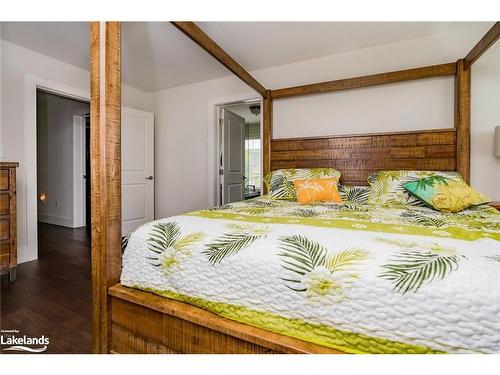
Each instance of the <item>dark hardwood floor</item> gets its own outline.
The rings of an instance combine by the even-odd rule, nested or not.
[[[91,353],[91,311],[90,234],[84,229],[73,229],[52,225],[39,223],[39,260],[17,265],[17,281],[9,286],[7,278],[2,276],[0,299],[1,329],[18,329],[19,333],[34,337],[44,335],[50,339],[47,353]]]

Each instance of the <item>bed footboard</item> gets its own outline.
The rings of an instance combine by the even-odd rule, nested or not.
[[[125,287],[119,284],[108,289],[111,297],[111,352],[116,353],[175,353],[198,354],[221,353],[228,354],[296,353],[321,353],[340,354],[341,352],[333,349],[275,333],[224,318],[197,307],[149,293]]]

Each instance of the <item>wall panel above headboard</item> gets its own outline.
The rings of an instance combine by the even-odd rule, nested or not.
[[[341,183],[352,185],[367,185],[367,178],[373,171],[380,170],[408,169],[413,170],[447,170],[452,171],[457,169],[456,154],[457,145],[456,138],[456,129],[444,129],[398,132],[304,138],[273,139],[271,145],[271,170],[286,168],[332,167],[338,169],[342,174]]]

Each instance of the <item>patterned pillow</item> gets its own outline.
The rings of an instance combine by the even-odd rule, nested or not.
[[[296,200],[296,192],[294,182],[296,180],[301,180],[325,178],[335,178],[339,180],[341,175],[340,172],[332,168],[312,168],[310,169],[281,169],[271,172],[265,176],[264,180],[268,189],[269,195],[271,198]]]
[[[369,199],[371,190],[369,186],[356,186],[344,185],[340,184],[338,188],[340,196],[343,202],[348,202],[358,204],[367,204]]]
[[[295,180],[294,183],[296,189],[297,201],[302,204],[306,204],[316,202],[342,203],[337,187],[338,182],[337,178],[323,178],[321,179]]]
[[[437,210],[448,212],[459,212],[469,207],[489,203],[490,199],[484,195],[476,191],[469,186],[462,180],[454,180],[436,175],[415,181],[404,183],[403,187],[420,199]]]
[[[432,176],[437,176],[446,177],[453,180],[462,181],[460,174],[456,172],[446,171],[422,171],[400,170],[394,171],[378,171],[373,173],[368,177],[368,181],[371,187],[370,197],[368,201],[369,204],[389,206],[402,206],[406,205],[421,206],[426,206],[423,202],[403,188],[403,184]]]

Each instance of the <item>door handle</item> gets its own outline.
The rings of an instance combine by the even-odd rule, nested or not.
[[[152,180],[155,178],[153,176],[149,176],[144,179],[148,180]]]

